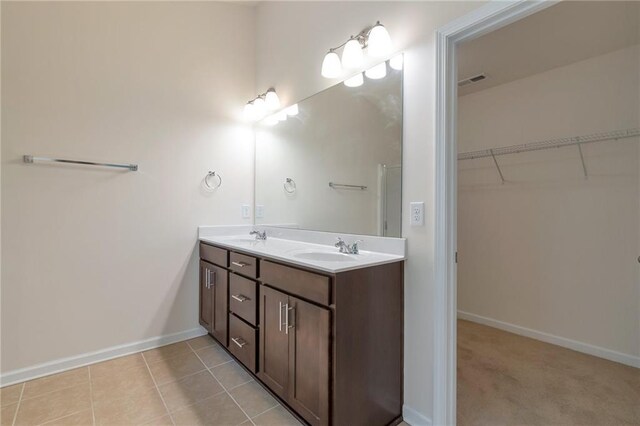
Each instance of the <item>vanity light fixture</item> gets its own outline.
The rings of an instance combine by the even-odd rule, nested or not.
[[[299,113],[298,104],[295,104],[285,109],[286,114],[289,116],[295,116]]]
[[[266,92],[259,95],[255,98],[247,102],[244,108],[243,114],[247,120],[254,121],[262,119],[267,113],[280,109],[280,101],[274,88],[270,88]]]
[[[399,54],[390,59],[389,64],[392,69],[399,71],[403,69],[403,55]]]
[[[365,47],[368,55],[375,58],[384,57],[391,53],[392,45],[389,34],[385,27],[378,21],[373,27],[369,27],[363,30],[357,36],[352,36],[345,42],[336,47],[329,49],[322,63],[321,73],[324,78],[337,78],[341,76],[344,69],[358,69],[364,64],[364,51]],[[341,61],[336,51],[341,48],[344,48],[342,54],[342,59]]]
[[[365,76],[369,78],[370,79],[381,79],[385,77],[386,75],[386,62],[383,62],[365,71]]]
[[[348,87],[358,87],[362,85],[364,81],[362,73],[359,73],[344,81],[344,85]]]

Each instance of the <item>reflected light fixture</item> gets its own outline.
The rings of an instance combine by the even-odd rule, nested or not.
[[[269,113],[280,109],[281,106],[279,98],[274,88],[269,88],[266,92],[257,96],[253,99],[248,101],[244,108],[243,113],[245,119],[251,121],[257,121],[263,118]]]
[[[247,120],[254,120],[254,117],[255,113],[254,108],[253,101],[250,101],[246,103],[243,111],[244,117]]]
[[[388,31],[378,20],[373,27],[366,28],[355,36],[351,36],[348,40],[336,47],[330,48],[322,63],[321,75],[326,78],[337,78],[341,76],[344,70],[353,70],[361,68],[364,63],[364,48],[369,57],[380,58],[388,56],[392,50],[392,43]],[[336,52],[343,47],[341,60]]]
[[[397,70],[399,71],[403,69],[403,55],[399,54],[390,59],[389,64],[392,69]]]
[[[383,62],[365,71],[365,75],[370,79],[381,79],[385,77],[386,75],[386,62]]]
[[[359,73],[344,81],[344,85],[348,87],[358,87],[362,85],[364,80],[363,77],[363,73]]]
[[[289,116],[295,116],[299,113],[298,104],[295,104],[285,109],[286,114]]]
[[[322,64],[322,68],[321,73],[323,77],[328,78],[336,78],[340,76],[342,72],[342,67],[340,59],[334,49],[330,49],[328,53],[325,56]]]

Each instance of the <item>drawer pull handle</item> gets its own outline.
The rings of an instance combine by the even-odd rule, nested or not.
[[[231,261],[232,265],[234,265],[241,268],[247,266],[249,266],[249,264],[244,262],[234,262],[236,261],[232,262]]]
[[[231,297],[239,302],[243,302],[247,300],[249,300],[249,298],[243,295],[239,294],[240,295],[232,295]]]
[[[232,338],[231,340],[239,347],[241,348],[247,344],[247,343],[244,339],[240,338]]]

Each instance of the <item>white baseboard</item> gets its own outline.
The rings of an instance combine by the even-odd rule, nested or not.
[[[431,419],[425,416],[419,412],[410,407],[406,405],[403,405],[403,420],[411,426],[431,426],[432,424]]]
[[[482,316],[458,310],[457,313],[458,318],[478,323],[520,335],[577,351],[634,367],[640,368],[640,357],[615,351],[581,342],[565,338],[539,331]]]
[[[21,382],[91,364],[150,349],[185,340],[201,336],[207,334],[206,330],[201,327],[171,334],[155,337],[131,343],[111,347],[70,357],[63,358],[21,369],[10,371],[0,375],[0,385],[3,386]]]

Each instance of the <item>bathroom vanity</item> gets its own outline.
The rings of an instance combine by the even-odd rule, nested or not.
[[[200,237],[200,324],[268,389],[303,420],[312,425],[383,425],[396,424],[401,420],[403,383],[403,255],[367,252],[357,255],[344,255],[332,247],[282,239],[254,240],[248,236],[236,237]]]

